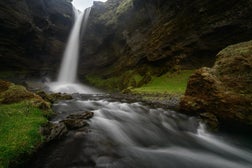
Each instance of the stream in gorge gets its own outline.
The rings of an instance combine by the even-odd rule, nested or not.
[[[53,105],[53,109],[58,115],[52,119],[52,122],[58,122],[64,119],[70,114],[88,111],[93,112],[94,116],[89,121],[89,126],[79,130],[71,131],[68,134],[63,140],[48,144],[38,152],[26,167],[35,168],[89,168],[93,167],[102,168],[252,168],[252,145],[249,138],[243,138],[239,136],[220,134],[222,135],[212,135],[205,130],[203,124],[199,122],[197,118],[184,115],[179,113],[172,109],[155,108],[142,102],[131,101],[121,98],[119,99],[98,91],[87,86],[76,83],[76,77],[78,54],[78,50],[82,24],[86,25],[90,9],[80,16],[82,17],[77,18],[68,43],[63,60],[58,81],[48,85],[51,91],[58,92],[73,93],[74,99],[61,101]]]
[[[89,127],[83,130],[71,131],[64,140],[50,144],[37,154],[35,158],[29,163],[29,168],[86,168],[90,167],[105,168],[252,168],[252,143],[243,138],[220,135],[213,135],[206,132],[203,125],[196,118],[187,116],[170,109],[155,108],[140,102],[129,102],[125,100],[119,100],[106,95],[75,95],[74,100],[67,100],[56,103],[53,107],[58,114],[52,121],[55,122],[62,120],[69,114],[87,111],[94,112],[94,117],[89,120]]]

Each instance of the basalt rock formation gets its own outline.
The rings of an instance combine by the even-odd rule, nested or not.
[[[48,68],[54,68],[60,62],[61,56],[64,50],[64,47],[74,19],[72,5],[69,1],[65,0],[0,0],[0,40],[0,70],[15,70],[19,71],[32,70],[42,70]]]
[[[251,0],[239,0],[241,1],[232,0],[228,1],[224,0],[213,1],[207,0],[195,0],[191,1],[181,0],[109,0],[105,3],[99,2],[95,2],[90,15],[89,24],[86,31],[86,35],[82,42],[82,53],[80,65],[80,73],[85,74],[92,73],[105,76],[119,74],[126,69],[131,69],[145,65],[157,67],[164,72],[173,69],[187,68],[187,69],[205,66],[212,66],[215,60],[215,55],[222,49],[231,44],[249,40],[252,36],[252,5]]]
[[[183,112],[190,114],[203,116],[203,118],[210,118],[207,116],[211,116],[219,121],[221,126],[228,126],[230,129],[235,127],[239,129],[239,125],[249,125],[252,129],[252,40],[234,45],[232,45],[219,52],[215,64],[212,68],[208,68],[204,67],[198,70],[190,77],[185,95],[182,99],[180,105]]]

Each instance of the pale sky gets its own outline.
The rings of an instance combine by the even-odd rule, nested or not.
[[[85,11],[83,10],[91,6],[92,6],[94,0],[73,0],[73,2],[72,2],[75,7],[76,8],[80,10],[81,11]],[[97,0],[95,1],[100,1],[104,2],[108,0]]]

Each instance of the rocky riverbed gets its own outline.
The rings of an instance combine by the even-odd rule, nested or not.
[[[130,167],[149,167],[153,168],[174,167],[182,167],[191,168],[192,166],[197,168],[206,167],[217,168],[221,167],[230,168],[247,168],[251,165],[252,149],[248,136],[241,137],[233,137],[224,133],[214,134],[208,133],[196,117],[192,117],[181,114],[174,110],[167,108],[154,107],[130,97],[121,97],[121,95],[75,95],[73,100],[61,100],[54,104],[53,109],[59,114],[50,121],[59,127],[59,132],[64,132],[64,137],[60,137],[60,140],[55,140],[48,143],[35,154],[30,162],[27,163],[26,167],[49,168],[72,167],[115,167],[119,168]],[[209,162],[209,157],[213,158],[219,162]]]

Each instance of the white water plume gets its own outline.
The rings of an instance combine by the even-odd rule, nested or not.
[[[78,62],[80,43],[80,35],[82,26],[82,22],[84,24],[83,26],[85,29],[87,22],[88,18],[91,10],[91,8],[89,8],[85,10],[85,13],[81,13],[75,12],[76,18],[76,20],[72,30],[66,47],[61,65],[60,72],[58,78],[58,82],[63,83],[72,83],[76,82],[76,78]],[[84,22],[83,20],[84,18]]]
[[[92,94],[97,93],[99,92],[94,89],[89,87],[81,84],[76,83],[77,81],[77,71],[79,55],[80,47],[80,42],[85,31],[87,24],[90,12],[91,12],[91,8],[87,8],[84,13],[79,13],[76,9],[75,12],[75,22],[70,34],[63,57],[57,82],[54,82],[49,84],[50,90],[54,92],[58,92],[69,93],[69,94],[73,93]]]

